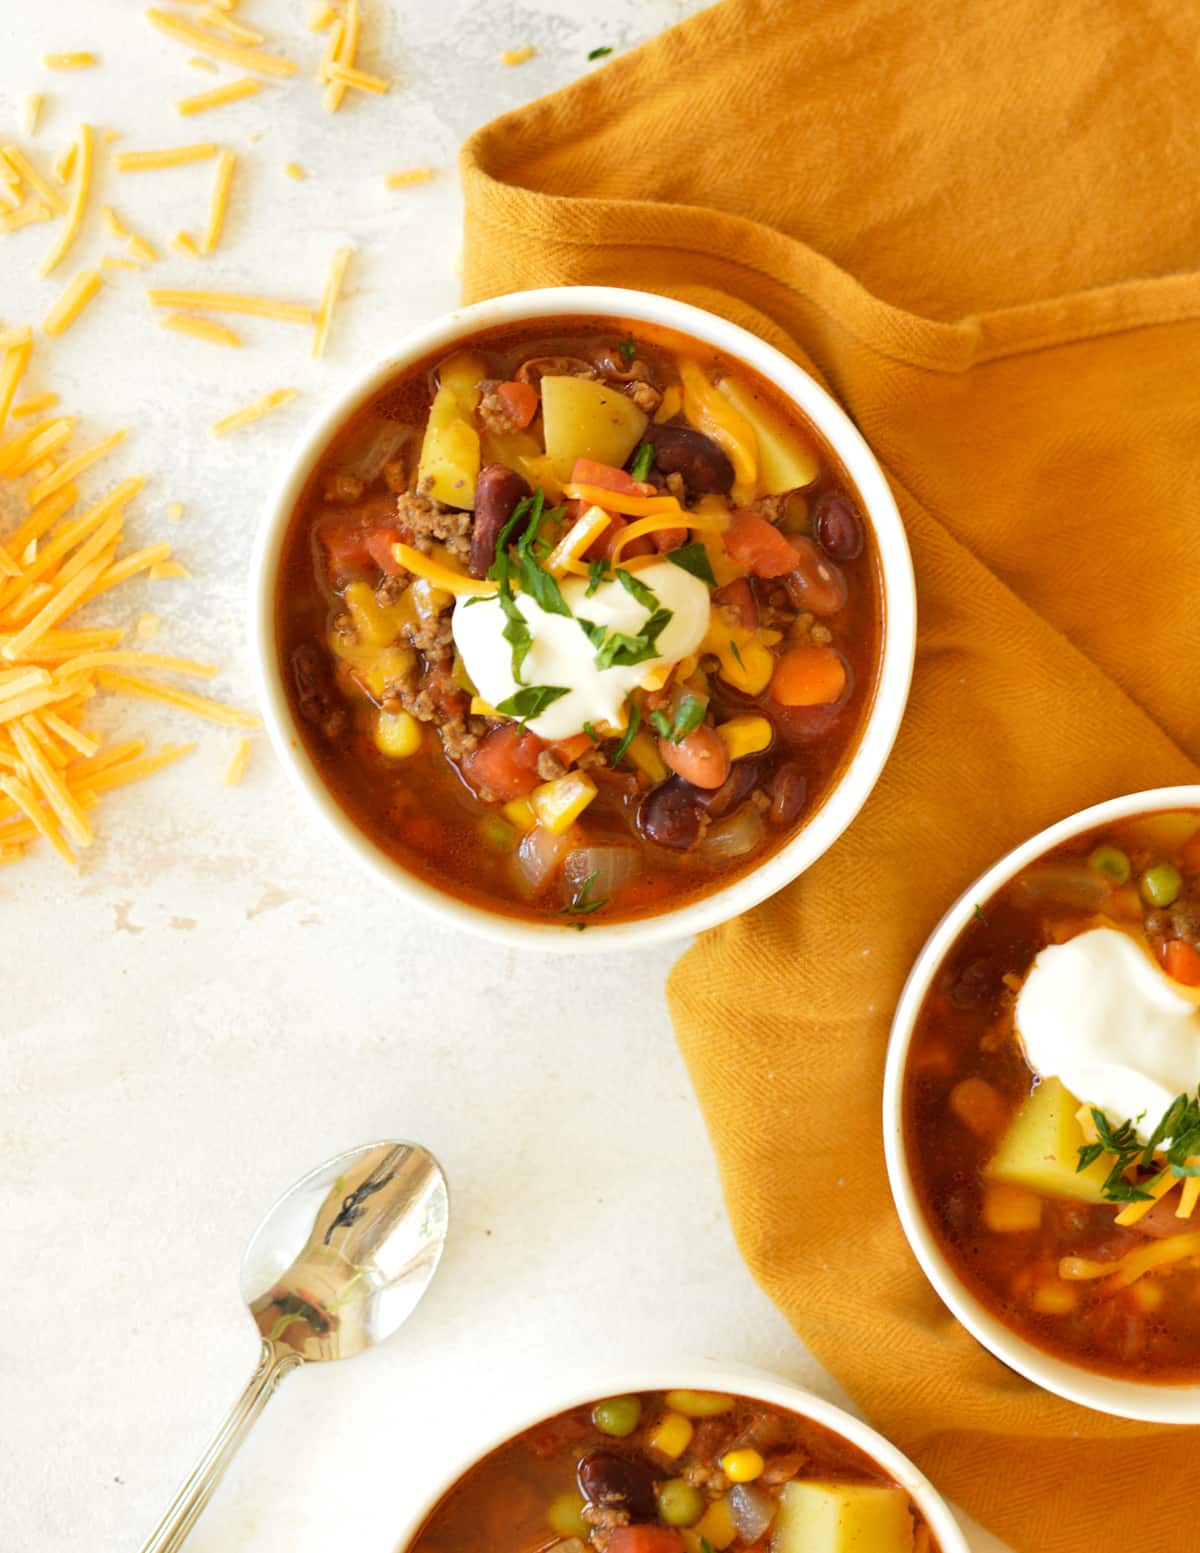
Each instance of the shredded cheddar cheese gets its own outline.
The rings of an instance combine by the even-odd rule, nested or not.
[[[296,398],[299,390],[286,388],[272,391],[245,407],[215,422],[211,428],[212,434],[219,437],[227,435],[257,421],[276,409]]]
[[[328,79],[328,73],[334,64],[351,69],[355,64],[361,24],[361,13],[359,0],[349,0],[338,33],[336,47],[326,66],[323,78],[329,80],[322,100],[325,111],[334,112],[340,107],[346,89],[345,82]]]
[[[354,67],[342,64],[335,60],[328,66],[327,75],[332,82],[354,87],[378,95],[386,95],[390,90],[391,84],[390,80],[363,71]]]
[[[138,258],[147,262],[157,262],[158,254],[153,245],[139,235],[131,233],[128,238],[127,245],[130,252]]]
[[[327,0],[323,0],[315,6],[306,25],[308,30],[314,32],[324,31],[334,20],[337,14],[333,5]]]
[[[293,161],[290,161],[284,164],[284,171],[287,176],[296,181],[303,181],[307,176],[304,170],[300,165]]]
[[[54,175],[60,184],[66,186],[69,182],[73,171],[78,149],[77,141],[72,141],[64,149],[55,160],[53,167]]]
[[[161,320],[162,327],[216,344],[232,347],[240,347],[243,343],[241,337],[227,327],[215,321],[182,313],[173,313]]]
[[[22,102],[22,130],[25,135],[30,137],[35,135],[40,114],[44,101],[44,95],[39,92],[28,92],[23,95]]]
[[[262,83],[249,75],[210,90],[178,100],[175,105],[177,112],[184,116],[192,116],[257,94],[262,88]]]
[[[349,246],[336,249],[332,257],[320,306],[316,315],[314,335],[311,354],[314,359],[318,359],[324,354],[332,319],[333,311],[342,287],[347,267],[355,250]]]
[[[98,271],[90,269],[81,271],[74,279],[43,320],[42,327],[46,334],[55,337],[65,332],[77,319],[83,310],[99,291],[103,283]]]
[[[17,210],[0,217],[0,231],[9,232],[20,229],[25,226],[52,219],[53,212],[42,202],[30,202]]]
[[[203,256],[195,241],[186,230],[180,230],[174,234],[171,240],[171,245],[176,251],[189,258],[199,258]]]
[[[477,579],[457,571],[403,543],[394,543],[391,548],[394,559],[408,571],[429,581],[433,586],[456,595],[482,595],[495,592],[499,584],[486,579]]]
[[[59,402],[58,395],[52,392],[46,392],[30,398],[13,408],[11,413],[14,419],[21,418],[40,413],[55,406]]]
[[[501,55],[501,62],[507,66],[517,66],[526,62],[536,55],[536,47],[531,44],[527,44],[506,50]]]
[[[135,271],[141,269],[142,265],[135,260],[111,255],[103,255],[100,261],[101,269],[131,270]]]
[[[119,152],[114,156],[114,166],[118,172],[131,172],[164,169],[210,159],[218,154],[219,146],[210,142],[157,150]]]
[[[184,504],[177,502],[170,502],[167,507],[167,515],[173,521],[180,521],[184,515]]]
[[[76,70],[93,67],[97,62],[96,56],[91,52],[81,51],[79,52],[54,53],[43,55],[43,63],[46,69],[60,71]]]
[[[41,198],[54,214],[61,215],[66,213],[66,204],[61,194],[43,174],[38,170],[20,147],[10,145],[2,148],[2,155],[19,178]]]
[[[93,165],[94,138],[91,126],[84,122],[80,127],[76,144],[78,148],[78,166],[72,198],[63,227],[55,243],[45,257],[39,269],[39,274],[44,277],[50,274],[66,255],[79,233],[91,185]]]
[[[237,22],[231,17],[212,7],[207,7],[200,12],[200,19],[208,27],[222,32],[239,43],[251,45],[263,44],[267,41],[264,34]]]
[[[316,322],[316,315],[313,309],[305,305],[288,303],[237,293],[225,293],[157,288],[151,288],[148,294],[152,305],[177,309],[236,313],[311,326]]]
[[[297,67],[295,62],[282,56],[264,53],[213,37],[198,27],[154,6],[147,8],[146,15],[152,26],[177,41],[187,44],[198,53],[260,74],[285,78],[295,73]]]
[[[420,166],[390,173],[385,176],[385,184],[388,189],[394,190],[430,181],[434,175],[434,169],[429,166]]]
[[[224,775],[224,785],[228,787],[240,784],[244,777],[248,768],[251,750],[251,740],[244,736],[239,739]]]
[[[106,456],[126,438],[126,430],[119,429],[103,440],[63,463],[55,470],[29,489],[25,496],[28,507],[34,507]]]

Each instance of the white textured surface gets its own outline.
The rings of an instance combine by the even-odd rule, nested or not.
[[[430,1479],[452,1463],[459,1420],[501,1409],[528,1378],[578,1363],[704,1353],[766,1366],[835,1394],[741,1265],[724,1218],[709,1150],[661,997],[669,951],[545,966],[455,935],[358,886],[298,806],[260,742],[244,787],[220,787],[233,737],[204,727],[194,758],[139,790],[105,799],[104,836],[77,882],[43,854],[0,876],[4,944],[0,1125],[6,1182],[0,1377],[0,1547],[114,1553],[140,1542],[253,1363],[257,1339],[236,1295],[239,1251],[264,1205],[304,1169],[346,1145],[380,1136],[420,1137],[442,1158],[454,1191],[454,1231],[433,1293],[402,1336],[366,1358],[289,1378],[192,1538],[195,1550],[386,1551]],[[628,46],[697,7],[686,0],[368,3],[361,63],[395,76],[398,90],[326,117],[306,76],[192,121],[174,115],[172,100],[216,83],[119,0],[0,5],[0,126],[11,139],[24,90],[49,93],[34,151],[48,164],[82,118],[118,129],[127,148],[222,139],[242,152],[221,254],[201,264],[173,256],[169,236],[202,220],[212,166],[101,179],[98,193],[167,255],[152,273],[157,284],[240,287],[303,300],[317,294],[330,249],[348,238],[360,248],[326,363],[314,367],[299,329],[246,319],[244,352],[225,351],[158,330],[137,276],[115,273],[82,324],[49,351],[40,341],[27,391],[53,386],[98,435],[124,423],[138,428],[112,470],[151,473],[133,535],[171,536],[196,580],[130,588],[123,609],[174,615],[157,645],[214,656],[228,667],[218,692],[248,699],[241,588],[258,504],[303,415],[354,361],[457,300],[456,147],[477,122],[579,75],[592,45]],[[72,273],[106,249],[96,214],[73,256],[51,281],[30,280],[49,228],[0,239],[3,322],[38,320]],[[308,65],[319,51],[300,0],[244,0],[242,11]],[[260,427],[218,443],[205,430],[216,417],[283,383],[305,397]],[[191,738],[193,725],[136,702],[114,713],[123,729]],[[102,55],[101,69],[69,76],[42,72],[44,51],[88,48]],[[432,185],[387,194],[384,172],[426,162],[440,169]],[[516,70],[498,64],[501,49],[533,40],[539,56]],[[188,506],[179,525],[163,516],[171,500]],[[283,175],[288,159],[308,170],[304,183]]]

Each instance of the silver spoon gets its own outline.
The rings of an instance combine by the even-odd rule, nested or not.
[[[140,1553],[172,1553],[180,1547],[281,1377],[306,1362],[350,1357],[394,1334],[417,1305],[437,1269],[448,1228],[448,1191],[440,1166],[428,1151],[416,1144],[384,1142],[354,1148],[323,1164],[298,1181],[266,1214],[249,1242],[242,1264],[241,1291],[262,1336],[262,1351],[254,1374]]]

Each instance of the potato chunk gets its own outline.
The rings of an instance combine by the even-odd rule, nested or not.
[[[774,409],[744,383],[727,376],[718,383],[719,390],[752,426],[757,438],[759,481],[765,493],[775,495],[811,485],[819,473],[819,464],[815,451]]]
[[[472,510],[475,503],[475,488],[480,466],[480,442],[475,426],[465,417],[455,391],[449,385],[438,388],[429,412],[418,468],[418,490],[452,507]]]
[[[1112,1162],[1101,1157],[1084,1171],[1076,1174],[1078,1150],[1086,1141],[1076,1117],[1080,1104],[1055,1077],[1043,1080],[1015,1116],[984,1172],[991,1179],[1027,1188],[1040,1195],[1098,1204],[1105,1200],[1100,1189]]]
[[[772,1553],[913,1553],[914,1527],[907,1493],[896,1486],[795,1480],[784,1486],[772,1537]]]
[[[542,409],[546,452],[560,481],[568,482],[577,458],[591,459],[620,468],[625,464],[648,424],[646,415],[620,390],[594,379],[566,376],[546,376],[541,379]]]

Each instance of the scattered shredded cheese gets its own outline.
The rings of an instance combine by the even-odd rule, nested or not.
[[[435,170],[427,165],[393,172],[386,175],[385,182],[387,188],[393,190],[427,182],[433,178]]]
[[[43,55],[43,63],[46,69],[65,71],[94,67],[98,61],[92,52],[81,52],[54,53]]]
[[[313,359],[319,359],[323,354],[326,346],[334,308],[342,287],[347,267],[355,251],[351,246],[336,249],[332,257],[320,306],[316,314],[314,335],[311,352]]]
[[[197,53],[265,75],[284,77],[292,75],[297,68],[295,62],[284,57],[259,52],[255,50],[214,38],[199,28],[156,7],[147,8],[146,15],[151,24],[166,35],[193,48]]]
[[[175,312],[161,320],[162,327],[216,344],[233,347],[240,347],[243,343],[241,337],[228,327],[212,320]]]
[[[114,166],[118,172],[131,172],[164,169],[210,159],[218,154],[219,146],[210,142],[157,150],[120,152],[114,156]]]
[[[199,13],[201,21],[210,28],[218,30],[242,44],[257,45],[267,41],[265,35],[236,21],[231,17],[212,7],[207,7]]]
[[[107,269],[138,270],[143,267],[135,260],[105,254],[100,260],[101,268]]]
[[[501,55],[501,62],[507,66],[516,66],[524,63],[536,55],[536,48],[531,43],[504,51]]]
[[[144,238],[136,234],[131,233],[128,238],[127,245],[130,253],[147,262],[157,262],[158,254],[155,248]]]
[[[0,231],[10,232],[38,222],[51,220],[53,214],[49,207],[41,202],[31,202],[15,211],[0,217]]]
[[[103,458],[124,440],[127,434],[124,429],[118,429],[103,440],[61,464],[55,471],[30,488],[26,495],[27,504],[31,509],[83,473]]]
[[[316,321],[316,314],[311,307],[242,294],[157,288],[151,288],[148,292],[151,303],[156,306],[178,309],[235,313],[312,326]]]
[[[240,784],[244,777],[248,767],[251,749],[251,740],[244,736],[239,739],[224,775],[224,786],[234,786]]]
[[[103,218],[110,234],[121,239],[126,239],[131,235],[121,222],[112,207],[106,206],[101,208]]]
[[[82,223],[92,178],[94,142],[93,131],[89,124],[81,123],[78,136],[78,164],[73,195],[62,230],[39,268],[39,274],[44,277],[50,274],[66,255],[79,233]]]
[[[359,0],[348,0],[334,53],[327,66],[327,73],[334,63],[344,67],[354,67],[361,25],[361,14]],[[344,81],[330,80],[323,98],[323,105],[326,111],[335,112],[340,106],[346,89]]]
[[[198,258],[204,256],[195,241],[186,230],[180,230],[174,234],[171,240],[172,247],[185,256],[191,258]]]
[[[290,161],[284,164],[284,170],[286,175],[293,180],[300,181],[304,180],[307,176],[303,168],[295,162]]]
[[[5,330],[0,330],[0,352],[5,352],[32,342],[32,328],[27,325],[16,328]]]
[[[74,166],[78,150],[78,142],[73,140],[64,149],[55,160],[53,167],[54,175],[60,184],[65,185],[69,183]]]
[[[335,19],[337,14],[333,5],[327,0],[323,0],[315,6],[306,25],[308,30],[314,32],[324,31]]]
[[[103,284],[101,275],[94,268],[80,271],[42,321],[43,332],[53,337],[61,335],[76,321],[82,311],[95,296]]]
[[[33,136],[36,132],[40,112],[44,102],[44,94],[37,92],[26,92],[22,98],[22,132],[27,136]]]
[[[54,407],[58,402],[58,395],[52,392],[46,392],[23,401],[12,409],[13,418],[21,418],[40,413],[44,410]]]
[[[351,66],[344,65],[335,60],[329,66],[327,72],[328,78],[335,83],[354,87],[378,95],[386,95],[390,90],[391,84],[390,80],[363,71]]]
[[[140,615],[135,623],[134,632],[136,639],[145,640],[153,638],[158,633],[160,625],[160,617],[152,612],[147,612]]]
[[[275,409],[298,397],[299,390],[286,388],[272,391],[249,405],[217,421],[211,426],[212,435],[223,436],[259,420]]]
[[[203,70],[209,73],[218,73],[218,67],[212,60],[198,56],[190,56],[187,61],[189,65]]]
[[[181,115],[190,116],[255,95],[262,89],[262,83],[253,77],[246,76],[212,89],[177,101],[175,107]]]
[[[38,194],[41,199],[55,214],[62,215],[66,213],[67,205],[61,194],[39,171],[20,147],[10,145],[2,148],[2,154],[19,178]]]
[[[171,520],[176,521],[182,519],[184,512],[184,505],[179,502],[170,502],[167,507],[167,515]]]

